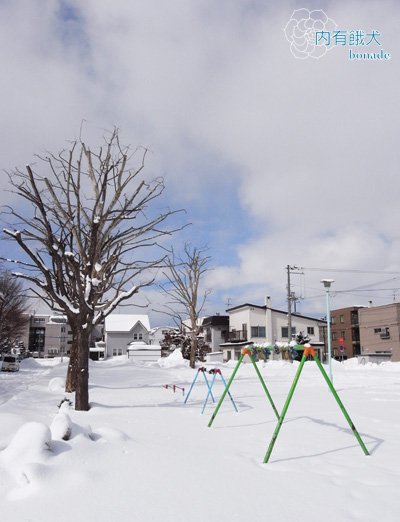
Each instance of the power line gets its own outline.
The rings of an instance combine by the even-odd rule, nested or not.
[[[328,272],[332,272],[355,273],[362,273],[366,274],[373,273],[377,274],[400,275],[400,271],[389,271],[371,270],[349,269],[342,269],[326,268],[304,267],[299,267],[300,269],[305,270],[313,271]]]

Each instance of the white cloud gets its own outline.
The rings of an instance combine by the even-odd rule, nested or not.
[[[186,204],[196,198],[206,198],[216,175],[206,158],[214,158],[231,169],[220,176],[239,194],[241,208],[253,224],[244,234],[233,207],[227,207],[226,220],[216,222],[214,228],[238,227],[237,257],[209,275],[216,291],[226,292],[240,285],[249,285],[239,296],[273,294],[283,302],[285,279],[284,267],[289,263],[321,267],[400,270],[398,234],[399,150],[398,58],[400,49],[397,30],[400,8],[397,2],[334,2],[321,6],[344,29],[379,29],[382,34],[382,47],[394,57],[388,62],[349,62],[346,49],[336,48],[319,60],[295,60],[282,31],[294,9],[295,2],[268,3],[243,0],[238,2],[188,1],[107,2],[95,0],[74,3],[81,19],[69,21],[69,34],[59,20],[59,1],[29,2],[20,0],[1,7],[0,28],[0,50],[4,71],[0,93],[3,105],[1,166],[7,168],[29,162],[34,152],[57,150],[78,134],[82,117],[88,120],[84,131],[91,137],[116,124],[122,128],[124,141],[151,147],[150,171],[165,173],[177,199]]]

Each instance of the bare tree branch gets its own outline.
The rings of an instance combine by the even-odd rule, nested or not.
[[[19,264],[21,270],[14,275],[32,283],[45,302],[66,315],[73,332],[73,347],[78,351],[73,356],[78,362],[69,378],[72,389],[74,378],[77,383],[76,409],[88,409],[88,347],[91,330],[119,305],[133,297],[140,289],[154,283],[154,269],[164,265],[165,253],[159,251],[158,239],[183,227],[169,228],[165,224],[176,211],[157,212],[153,204],[164,192],[163,179],[145,180],[143,173],[146,149],[136,149],[133,153],[120,145],[118,130],[116,128],[95,153],[81,140],[74,142],[69,150],[39,158],[39,167],[44,167],[46,174],[42,174],[28,165],[25,172],[16,170],[9,174],[10,188],[25,204],[23,209],[4,208],[4,216],[14,223],[3,229],[5,236],[17,243],[23,256]]]
[[[196,343],[200,328],[199,321],[200,316],[210,292],[207,288],[201,295],[199,294],[201,282],[204,275],[209,269],[210,256],[206,255],[208,248],[198,248],[185,244],[182,256],[177,256],[172,248],[172,250],[166,261],[167,270],[163,272],[166,282],[160,286],[163,291],[170,299],[166,304],[164,308],[163,313],[173,318],[175,323],[181,328],[183,322],[182,317],[188,318],[191,336],[190,364],[193,369],[195,365]]]

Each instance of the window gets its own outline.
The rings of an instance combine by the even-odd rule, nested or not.
[[[142,340],[143,338],[143,334],[141,333],[134,333],[133,338],[135,340]]]
[[[65,326],[62,326],[61,329],[61,333],[65,333],[66,331],[66,330]]]
[[[375,334],[381,333],[382,329],[380,328],[375,328],[374,331]]]
[[[45,328],[39,327],[32,327],[34,328],[30,328],[29,339],[29,350],[34,351],[42,351],[44,350],[45,342]]]
[[[310,335],[314,335],[314,327],[307,327],[307,334]]]
[[[337,332],[332,332],[332,340],[337,340]]]
[[[381,339],[390,339],[390,331],[388,327],[386,327],[381,329],[380,336]]]
[[[35,323],[43,323],[47,320],[44,318],[34,318],[33,321]]]
[[[341,331],[340,339],[341,337],[344,341],[345,337],[345,331]]]
[[[331,323],[332,325],[336,324],[336,316],[332,316],[331,319]]]
[[[281,337],[284,338],[288,338],[288,328],[286,325],[285,327],[281,327]],[[292,326],[292,336],[296,334],[296,328]]]
[[[252,326],[251,329],[251,337],[260,338],[264,338],[266,335],[266,328],[263,326]]]
[[[344,315],[340,315],[340,319],[339,317],[340,323],[342,323],[343,325],[344,321]]]
[[[123,354],[123,349],[121,348],[113,348],[113,356],[118,356]]]

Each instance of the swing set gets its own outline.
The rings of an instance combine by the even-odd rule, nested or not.
[[[257,366],[255,361],[253,352],[253,348],[249,347],[242,348],[242,350],[237,364],[228,382],[217,406],[209,422],[208,427],[212,427],[211,426],[214,420],[227,393],[229,393],[229,389],[232,383],[239,368],[242,363],[245,356],[248,355],[252,363],[258,377],[270,403],[277,418],[279,418],[279,415],[271,396],[265,383]]]
[[[204,401],[201,413],[203,413],[207,404],[209,397],[211,397],[212,401],[215,402],[215,399],[212,391],[217,375],[219,375],[225,389],[229,395],[231,401],[236,412],[238,412],[237,407],[233,398],[229,391],[227,391],[227,384],[219,368],[214,368],[209,370],[205,367],[198,368],[198,370],[193,380],[188,393],[185,399],[184,403],[186,404],[188,400],[195,383],[200,373],[202,373],[205,380],[207,386],[208,392]],[[211,385],[207,378],[207,372],[212,376]]]
[[[267,451],[264,458],[263,463],[267,463],[269,460],[281,428],[305,363],[309,355],[313,358],[344,416],[363,451],[365,455],[370,455],[336,391],[321,362],[316,352],[309,344],[298,346],[304,349],[303,354],[281,414],[279,414],[277,410],[270,394],[255,362],[253,348],[249,346],[243,348],[237,364],[231,376],[207,426],[211,427],[215,418],[226,395],[230,396],[229,389],[242,362],[244,357],[248,355],[253,365],[278,421]],[[209,394],[211,393],[211,389],[209,389]]]

